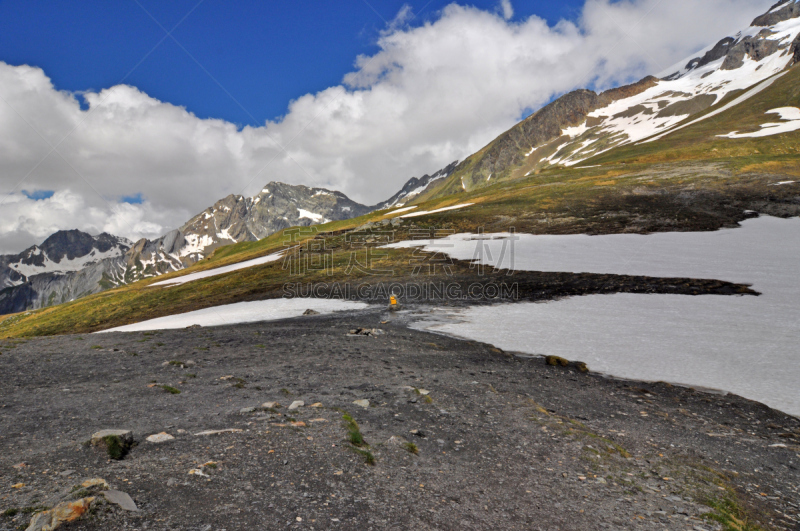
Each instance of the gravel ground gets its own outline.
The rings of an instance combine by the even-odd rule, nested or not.
[[[0,342],[0,530],[25,529],[34,511],[54,505],[64,493],[88,478],[101,478],[131,496],[140,510],[133,512],[99,501],[85,517],[60,529],[238,530],[243,529],[722,529],[710,516],[724,506],[749,516],[766,529],[800,529],[800,420],[736,396],[705,393],[675,386],[615,380],[519,356],[482,344],[411,330],[405,325],[425,308],[394,314],[375,308],[365,311],[257,324],[144,333],[68,336]],[[131,429],[138,444],[121,460],[111,460],[103,449],[84,444],[100,429]],[[147,442],[146,436],[167,431],[175,439],[161,443]],[[377,336],[348,335],[355,328],[381,329]],[[355,429],[366,441],[358,448],[348,440]],[[209,435],[196,435],[206,430],[237,430]],[[350,414],[359,427],[342,419]],[[296,400],[305,404],[290,410]]]

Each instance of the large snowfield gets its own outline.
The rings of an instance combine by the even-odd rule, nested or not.
[[[625,378],[676,383],[736,393],[800,417],[800,220],[763,217],[742,222],[742,227],[711,232],[592,236],[580,235],[556,236],[518,235],[513,247],[513,267],[522,270],[609,273],[669,277],[711,278],[751,284],[762,296],[699,296],[624,294],[583,296],[545,303],[510,303],[459,310],[443,309],[415,326],[493,344],[506,350],[545,355],[551,354],[585,362],[595,371]],[[427,247],[460,259],[479,258],[482,263],[512,266],[511,246],[506,235],[456,235]],[[414,246],[421,242],[400,242],[394,246]]]

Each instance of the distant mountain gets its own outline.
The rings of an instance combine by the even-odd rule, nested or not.
[[[756,18],[749,27],[720,41],[670,69],[660,78],[649,76],[636,83],[598,94],[590,90],[577,90],[561,97],[533,114],[458,165],[449,178],[441,180],[413,201],[418,202],[488,186],[500,180],[520,178],[554,166],[575,167],[617,147],[654,141],[682,128],[696,116],[706,116],[720,111],[726,102],[800,62],[800,3],[796,0],[786,0],[776,4],[766,13]]]
[[[425,175],[419,178],[413,177],[404,185],[400,191],[387,200],[373,207],[373,210],[380,210],[392,207],[399,207],[412,200],[425,191],[434,182],[450,176],[459,164],[457,160],[446,167],[430,175]]]
[[[127,239],[103,233],[96,237],[77,230],[57,231],[45,240],[40,246],[35,245],[16,255],[8,255],[0,256],[0,288],[7,288],[25,283],[30,277],[47,273],[64,273],[77,271],[108,258],[115,258],[124,255],[134,244]]]
[[[134,243],[125,239],[105,234],[94,236],[75,230],[55,233],[40,246],[34,246],[18,255],[0,256],[0,314],[12,313],[66,302],[83,296],[185,268],[204,258],[221,246],[246,241],[255,241],[291,226],[306,226],[363,215],[375,209],[351,200],[341,192],[270,182],[255,197],[228,196],[194,217],[181,227],[155,240],[142,239]]]
[[[185,243],[178,253],[182,260],[192,262],[196,261],[220,246],[245,241],[256,241],[291,226],[306,226],[356,217],[367,213],[374,209],[353,201],[340,192],[274,182],[270,182],[253,198],[231,195],[219,201],[187,222],[180,230]]]

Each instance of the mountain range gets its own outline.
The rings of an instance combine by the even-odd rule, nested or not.
[[[384,209],[410,209],[425,202],[475,193],[505,182],[520,180],[558,168],[578,170],[595,167],[609,160],[637,160],[660,149],[662,159],[670,157],[664,143],[678,137],[684,147],[695,142],[676,133],[698,123],[712,123],[729,129],[713,133],[714,147],[703,150],[705,155],[725,156],[731,150],[753,150],[738,141],[744,138],[762,138],[800,130],[800,109],[785,103],[797,95],[781,92],[766,109],[745,119],[721,120],[732,107],[766,93],[800,61],[800,3],[796,0],[783,0],[753,20],[749,27],[722,39],[656,76],[648,76],[638,82],[599,93],[583,89],[567,93],[518,123],[476,153],[429,175],[410,179],[394,196],[372,207],[356,203],[340,192],[270,182],[255,197],[227,196],[159,239],[134,242],[106,234],[93,236],[77,231],[61,231],[48,238],[41,246],[34,246],[17,255],[0,256],[0,314],[36,309],[189,267],[225,245],[258,240],[292,226],[307,226],[353,218]],[[782,145],[774,149],[788,153],[793,148]]]
[[[374,206],[366,206],[353,201],[341,192],[271,181],[254,197],[229,195],[189,220],[182,226],[155,240],[142,239],[136,242],[107,234],[93,236],[77,230],[59,231],[47,238],[40,246],[35,245],[16,255],[0,255],[0,314],[13,313],[62,303],[91,294],[188,267],[208,256],[220,247],[240,242],[255,241],[290,227],[307,226],[348,219],[399,204],[415,197],[431,183],[449,176],[458,163],[454,163],[434,174],[410,179],[405,186],[388,200]]]

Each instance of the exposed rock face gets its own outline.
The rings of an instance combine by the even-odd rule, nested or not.
[[[754,19],[750,26],[771,26],[780,22],[788,20],[800,16],[800,4],[795,0],[781,0],[772,6],[768,12]]]

